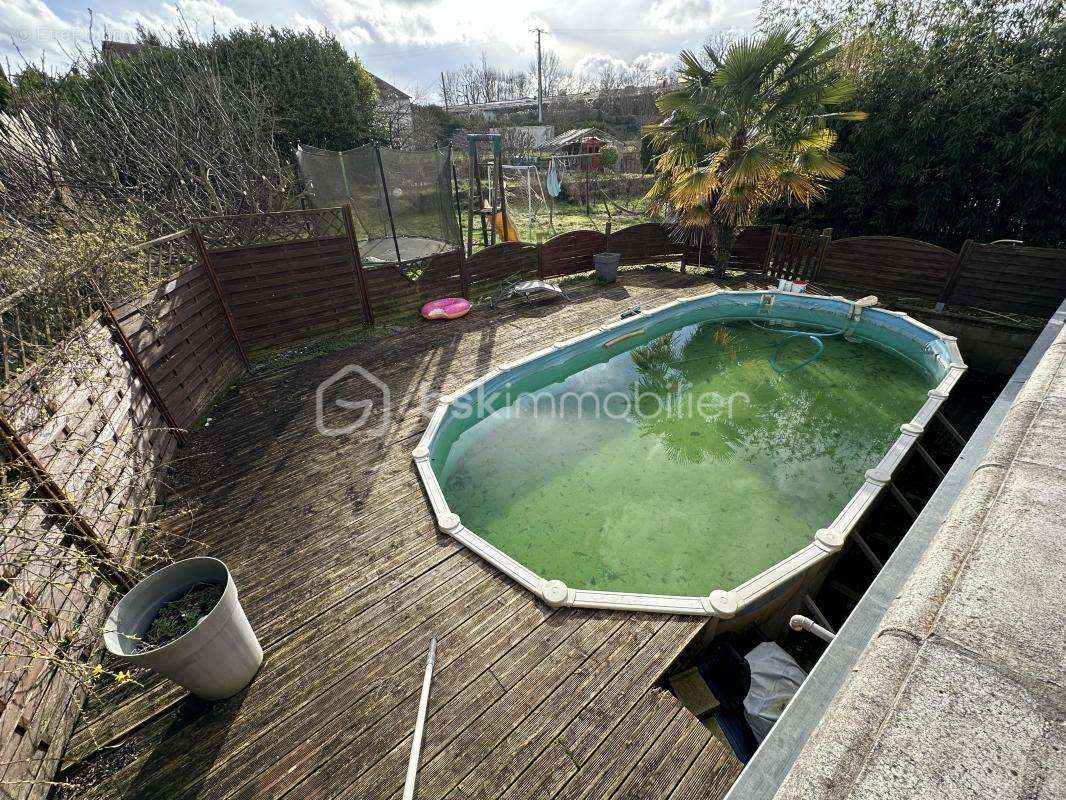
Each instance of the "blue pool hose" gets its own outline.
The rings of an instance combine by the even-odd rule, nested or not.
[[[843,330],[820,333],[784,328],[773,328],[761,325],[754,321],[750,323],[760,329],[770,332],[782,334],[786,337],[773,346],[769,361],[771,366],[778,374],[788,374],[799,370],[809,365],[817,360],[823,355],[825,347],[823,339],[844,334]],[[781,367],[778,363],[779,356],[783,349],[791,342],[801,338],[806,339],[814,343],[817,348],[814,354],[798,364],[787,367]]]

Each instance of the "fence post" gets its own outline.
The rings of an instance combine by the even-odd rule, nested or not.
[[[459,272],[461,296],[469,300],[470,280],[464,250],[461,245],[456,250],[459,261]]]
[[[346,234],[353,261],[353,266],[356,276],[356,280],[367,323],[371,325],[374,323],[374,316],[371,304],[362,261],[355,234],[354,225],[350,204],[344,204],[342,211]]]
[[[190,233],[203,265],[220,304],[229,329],[238,349],[239,354],[245,366],[250,366],[250,361],[243,343],[240,338],[232,315],[225,300],[221,286],[212,264],[209,254],[198,226],[194,223],[190,229]]]
[[[808,278],[809,281],[813,281],[819,272],[824,260],[829,245],[831,241],[832,228],[824,228],[820,237],[819,246],[811,272]]]
[[[965,265],[975,244],[974,240],[968,238],[963,244],[958,253],[934,307],[934,311],[941,312],[947,303],[956,285],[961,272]]]
[[[105,561],[100,566],[102,573],[117,587],[124,591],[131,589],[134,583],[130,576],[110,566],[118,561],[97,533],[82,515],[75,504],[49,474],[44,466],[24,443],[18,433],[4,416],[0,415],[0,437],[16,461],[22,464],[30,475],[32,481],[41,491],[47,504],[51,506],[60,518],[67,520],[75,535],[74,539]]]
[[[770,235],[764,256],[762,274],[766,277],[769,273],[769,266],[776,238],[778,234],[779,226],[778,224],[773,224],[770,231]]]
[[[185,444],[186,438],[183,430],[165,402],[135,350],[132,343],[126,335],[106,298],[101,295],[104,316],[118,339],[124,355],[153,402],[158,408],[180,444]]]

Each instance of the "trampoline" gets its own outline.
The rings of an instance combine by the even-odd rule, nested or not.
[[[454,249],[452,244],[433,238],[397,235],[395,239],[391,236],[376,238],[358,238],[358,244],[361,256],[365,264],[402,262],[424,258]]]
[[[297,161],[303,183],[305,202],[315,209],[350,205],[360,253],[366,266],[414,261],[460,248],[461,239],[452,193],[450,150],[403,151],[371,145],[340,152],[301,145],[297,151]]]

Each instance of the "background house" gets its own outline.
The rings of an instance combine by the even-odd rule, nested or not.
[[[411,96],[376,75],[370,73],[378,89],[379,98],[378,113],[384,139],[394,147],[411,147],[414,129]]]
[[[590,161],[590,169],[598,172],[601,168],[597,154],[601,147],[609,144],[615,146],[621,153],[624,143],[620,140],[599,128],[586,127],[568,130],[544,142],[538,149],[541,154],[551,156],[573,156],[575,164],[580,160],[576,157],[592,154]]]

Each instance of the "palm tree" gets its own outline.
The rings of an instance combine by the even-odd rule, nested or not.
[[[653,164],[657,177],[647,196],[690,242],[711,232],[716,270],[723,274],[737,228],[752,223],[759,208],[781,199],[807,203],[821,196],[828,182],[843,175],[844,165],[829,152],[837,136],[826,124],[833,120],[863,120],[865,112],[831,110],[850,100],[855,89],[833,67],[838,51],[833,30],[821,32],[805,43],[796,31],[778,29],[756,37],[741,39],[722,47],[705,46],[703,62],[693,52],[682,52],[678,88],[661,96],[656,105],[665,118],[644,128],[645,157]]]

